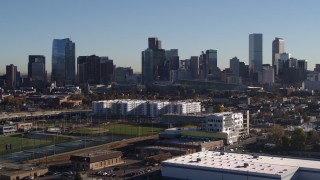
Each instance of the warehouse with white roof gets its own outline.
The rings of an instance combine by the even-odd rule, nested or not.
[[[320,179],[320,161],[315,160],[301,159],[287,158],[267,156],[259,156],[247,154],[229,153],[224,153],[212,151],[207,151],[205,152],[200,152],[183,156],[165,161],[161,164],[161,168],[163,179],[178,180],[185,179],[218,180],[275,180],[273,179],[282,180],[313,180]]]

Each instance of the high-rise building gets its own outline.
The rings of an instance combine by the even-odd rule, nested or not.
[[[303,70],[303,71],[307,71],[307,63],[308,61],[304,59],[302,60],[298,60],[297,63],[297,68]]]
[[[129,83],[130,81],[132,82],[134,78],[135,77],[133,73],[133,69],[130,67],[118,67],[115,69],[114,76],[114,81],[118,83]]]
[[[33,63],[40,63],[44,65],[44,72],[46,71],[45,66],[45,56],[41,55],[29,55],[28,68],[28,77],[32,77],[31,78],[33,77],[32,71]]]
[[[286,53],[284,52],[280,54],[280,58],[277,62],[276,67],[276,73],[279,77],[280,76],[284,73],[285,69],[288,69],[289,67],[289,61],[290,59],[294,59],[290,57],[292,56],[291,55],[290,53]],[[293,60],[290,61],[293,62]],[[290,64],[294,64],[292,63],[290,63]]]
[[[262,77],[262,84],[266,84],[271,85],[274,83],[274,68],[268,64],[264,65],[263,64]]]
[[[261,72],[262,68],[263,60],[263,35],[254,33],[249,35],[249,64],[250,72],[253,73],[257,73]]]
[[[153,50],[157,49],[161,49],[161,41],[157,39],[159,38],[154,37],[151,37],[149,38],[148,39],[148,48]]]
[[[100,60],[101,58],[100,65],[100,83],[107,84],[111,82],[113,80],[114,76],[114,69],[115,69],[114,67],[113,60],[108,58],[109,57],[101,57]]]
[[[190,60],[190,64],[191,78],[194,79],[198,79],[199,77],[199,60],[198,56],[191,56]]]
[[[202,53],[199,58],[200,74],[201,79],[207,79],[208,71],[208,62],[206,56],[206,55],[202,50]]]
[[[51,74],[52,81],[56,81],[57,85],[70,84],[74,83],[76,74],[75,73],[75,43],[73,42],[68,38],[64,39],[54,39],[53,41],[52,54],[52,76]]]
[[[109,83],[112,79],[113,75],[113,60],[111,60],[107,57],[101,57],[94,55],[90,55],[92,56],[79,56],[77,59],[78,83],[98,84],[102,84],[101,83],[105,84]]]
[[[152,81],[169,80],[170,76],[169,64],[167,63],[166,62],[166,51],[162,49],[161,48],[161,42],[156,38],[149,38],[148,40],[149,44],[149,48],[142,52],[142,81],[144,84],[148,84],[154,82]]]
[[[149,84],[153,82],[153,53],[152,49],[149,48],[142,52],[142,80],[143,84]]]
[[[243,62],[239,62],[239,76],[243,78],[249,78],[249,66],[247,65]]]
[[[320,64],[315,64],[315,66],[314,71],[319,72],[320,72]]]
[[[235,58],[230,59],[230,70],[232,71],[233,75],[238,76],[240,76],[239,69],[239,64],[240,62],[238,58],[237,57],[233,57]]]
[[[37,89],[42,88],[43,88],[45,84],[47,81],[47,75],[45,63],[45,56],[41,55],[29,55],[28,70],[28,79],[29,77],[32,81],[33,86],[37,88]]]
[[[272,66],[277,66],[278,63],[277,62],[280,58],[280,54],[285,52],[285,48],[284,45],[285,47],[284,40],[281,38],[275,38],[275,40],[273,40],[272,45]]]
[[[211,50],[206,50],[206,54],[207,62],[208,63],[207,66],[207,72],[208,74],[212,74],[215,71],[217,67],[217,50],[215,50],[209,49]]]
[[[100,84],[100,57],[95,55],[90,55],[92,56],[79,56],[77,59],[78,69],[77,67],[78,75],[78,80],[80,84],[83,83],[96,84]]]
[[[20,72],[17,71],[17,66],[15,66],[12,64],[6,66],[6,80],[7,88],[10,89],[14,89],[20,85]]]
[[[166,63],[167,63],[169,67],[169,71],[171,70],[175,70],[179,69],[179,62],[178,49],[169,49],[171,50],[166,50],[165,53],[166,59]]]

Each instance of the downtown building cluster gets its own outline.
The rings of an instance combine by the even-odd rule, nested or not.
[[[263,85],[272,86],[276,84],[291,84],[300,83],[307,80],[305,89],[309,87],[315,82],[320,82],[319,69],[317,64],[314,72],[307,71],[307,60],[295,58],[285,51],[285,43],[283,38],[276,38],[272,43],[272,64],[265,64],[263,60],[263,34],[254,33],[249,35],[249,43],[248,64],[236,57],[231,58],[229,67],[222,70],[218,66],[218,50],[210,49],[203,51],[198,55],[192,56],[188,59],[180,59],[178,49],[174,49],[166,50],[162,48],[162,43],[158,38],[154,37],[148,38],[148,48],[141,53],[141,76],[134,74],[132,67],[116,67],[112,59],[105,56],[101,56],[93,55],[76,57],[76,44],[68,38],[62,39],[54,39],[52,45],[52,67],[51,74],[47,75],[46,62],[46,57],[42,55],[29,55],[28,68],[27,76],[22,77],[16,65],[12,64],[6,66],[6,74],[0,77],[0,86],[10,90],[18,89],[21,87],[33,87],[37,89],[42,89],[49,86],[50,82],[56,86],[90,84],[88,85],[108,84],[115,82],[121,84],[134,84],[141,83],[148,86],[158,82],[167,82],[173,84],[180,84],[184,86],[186,83],[198,85],[197,83],[219,83],[219,85],[226,87],[231,84],[234,85]],[[320,88],[320,83],[319,84],[312,88]],[[236,88],[224,88],[228,90],[233,90]],[[217,84],[211,85],[216,88]]]
[[[147,85],[159,81],[163,81],[180,82],[180,80],[191,80],[213,82],[220,82],[230,84],[263,85],[267,85],[271,86],[278,82],[284,84],[300,82],[306,79],[308,71],[307,70],[307,60],[293,58],[290,54],[285,52],[284,41],[282,38],[276,38],[272,43],[272,64],[264,64],[263,59],[263,34],[257,33],[249,34],[249,54],[248,65],[236,57],[231,58],[229,68],[222,70],[218,67],[218,51],[210,49],[202,52],[199,56],[191,56],[190,59],[179,60],[178,49],[164,50],[161,46],[161,41],[154,37],[148,39],[148,48],[142,52],[142,82]]]
[[[175,82],[180,79],[207,79],[209,74],[212,74],[217,71],[217,50],[207,50],[199,56],[193,56],[189,59],[179,60],[178,49],[164,50],[161,46],[161,42],[157,37],[152,37],[148,39],[148,48],[142,52],[142,80],[143,84],[147,85],[152,83],[156,81],[170,81]]]
[[[170,113],[177,114],[184,114],[201,113],[201,102],[183,101],[173,101],[171,102],[167,101],[145,100],[136,100],[124,99],[125,100],[118,99],[115,100],[93,101],[92,104],[92,111],[94,115],[100,116],[104,116],[109,114],[113,115],[122,116],[134,115],[150,117],[157,117],[161,115]]]
[[[66,85],[85,84],[93,85],[102,84],[107,84],[111,82],[124,83],[137,83],[137,78],[131,67],[116,67],[113,62],[113,60],[105,56],[98,56],[94,55],[86,56],[80,56],[76,58],[76,48],[75,43],[68,38],[63,39],[54,39],[52,45],[52,61],[51,80],[48,76],[46,65],[46,57],[43,55],[29,55],[28,62],[27,75],[23,76],[18,70],[18,67],[12,64],[6,66],[6,72],[4,76],[0,77],[0,87],[3,87],[9,90],[13,90],[21,88],[26,88],[31,87],[41,91],[52,83],[54,87],[61,87]]]

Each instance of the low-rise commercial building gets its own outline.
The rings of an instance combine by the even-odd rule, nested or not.
[[[17,131],[16,126],[15,124],[3,124],[5,125],[0,125],[0,135],[6,135],[15,133]]]
[[[44,167],[36,166],[34,166],[30,164],[18,164],[4,163],[0,163],[0,179],[3,180],[19,180],[23,179],[27,177],[34,178],[43,175],[48,172],[48,168]]]
[[[75,170],[79,170],[83,171],[94,170],[102,169],[108,167],[116,165],[121,164],[123,163],[122,158],[122,153],[119,151],[100,150],[102,151],[97,151],[88,153],[84,153],[75,155],[71,155],[70,159],[72,164],[72,168]]]
[[[205,117],[206,125],[205,129],[209,132],[218,132],[227,133],[228,135],[228,143],[231,144],[238,141],[240,135],[244,128],[243,123],[243,115],[242,113],[222,112],[224,113],[219,113],[209,114]]]
[[[161,164],[161,168],[163,179],[184,179],[197,180],[195,179],[209,180],[213,179],[218,180],[260,180],[271,180],[275,179],[284,180],[312,180],[319,179],[320,175],[320,161],[305,159],[298,159],[281,157],[263,156],[255,156],[247,154],[229,153],[224,153],[212,151],[208,151],[204,152],[200,152],[183,156],[165,161]]]
[[[24,132],[31,130],[33,126],[33,123],[31,122],[20,122],[16,124],[16,127],[17,131]]]
[[[178,123],[187,124],[191,123],[197,126],[197,130],[195,128],[191,134],[202,133],[200,132],[213,133],[219,133],[226,134],[226,144],[232,144],[238,141],[239,139],[247,137],[249,134],[249,112],[247,111],[244,117],[243,113],[224,112],[220,113],[198,114],[183,115],[173,114],[167,114],[162,117],[161,122],[167,124],[173,124]],[[189,131],[186,129],[180,129],[175,130],[171,129],[172,132],[177,131]],[[160,137],[164,135],[166,134],[160,134]],[[193,130],[188,130],[191,131]]]

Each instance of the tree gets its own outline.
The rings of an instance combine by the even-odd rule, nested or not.
[[[276,124],[272,126],[270,130],[270,132],[268,136],[268,138],[270,142],[275,144],[279,146],[281,145],[281,141],[283,136],[284,136],[284,130],[282,126]]]
[[[309,138],[308,138],[310,141],[310,143],[315,144],[319,143],[320,141],[320,136],[318,132],[314,130],[312,130],[309,134]]]
[[[307,138],[305,133],[302,128],[297,128],[297,130],[296,128],[292,134],[291,139],[291,144],[293,149],[298,150],[303,150],[305,146],[306,140]]]
[[[289,136],[285,135],[281,137],[282,146],[283,150],[287,151],[287,149],[288,151],[291,145],[291,140]]]
[[[78,171],[75,176],[74,180],[82,180],[82,179],[81,175]]]
[[[70,96],[69,99],[72,100],[83,100],[84,99],[84,95],[82,94],[74,94]]]
[[[224,106],[219,104],[215,106],[215,112],[219,112],[217,113],[221,112],[224,112]]]

